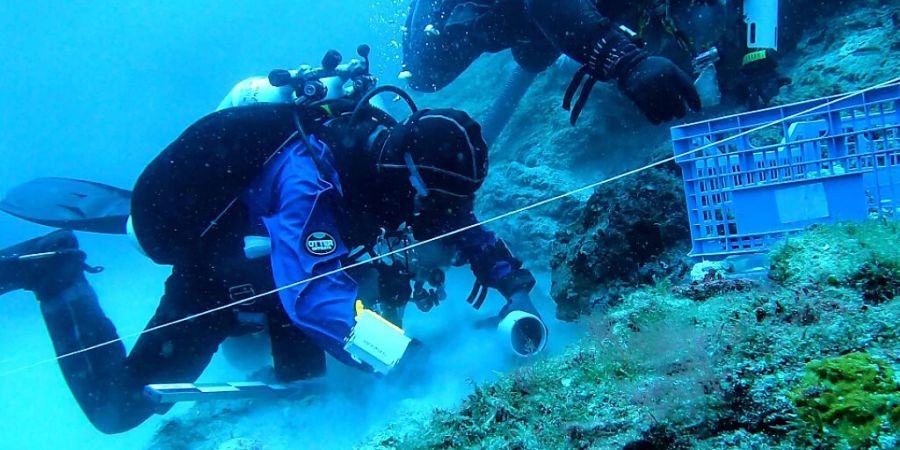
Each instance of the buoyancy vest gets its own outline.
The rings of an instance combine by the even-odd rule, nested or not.
[[[173,264],[222,254],[228,257],[242,252],[242,239],[249,225],[243,204],[238,200],[240,195],[261,172],[267,160],[297,132],[295,122],[296,106],[287,104],[260,104],[226,109],[207,115],[190,126],[145,168],[134,186],[131,209],[133,227],[140,246],[151,259],[160,264]]]
[[[369,135],[397,123],[389,115],[376,108],[368,108],[365,115],[367,119],[352,127],[346,125],[355,102],[335,101],[316,107],[301,107],[291,104],[261,103],[223,109],[202,118],[190,126],[146,167],[137,180],[132,196],[131,223],[140,248],[157,264],[175,264],[187,261],[223,257],[240,257],[243,253],[243,238],[253,232],[245,206],[239,197],[262,172],[266,162],[290,141],[300,139],[297,124],[299,120],[306,132],[321,138],[331,151],[340,154],[341,165],[348,176],[359,178],[358,172],[364,171],[369,159],[353,153],[358,146],[373,144],[365,141]]]

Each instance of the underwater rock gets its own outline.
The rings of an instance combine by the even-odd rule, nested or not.
[[[673,450],[686,449],[690,448],[683,438],[679,436],[676,432],[665,425],[661,423],[656,423],[643,432],[640,439],[630,442],[624,446],[623,450]]]
[[[563,57],[557,64],[538,76],[495,143],[490,148],[490,170],[484,186],[479,193],[476,204],[479,218],[488,218],[544,200],[638,167],[650,161],[652,154],[662,148],[666,155],[670,154],[668,128],[651,125],[613,85],[603,83],[596,86],[578,127],[569,124],[569,113],[561,108],[562,96],[577,66]],[[546,268],[551,254],[543,243],[552,241],[560,223],[570,223],[574,218],[573,208],[588,199],[588,194],[565,198],[546,206],[490,225],[491,229],[508,242],[519,258],[529,261],[531,268]],[[483,56],[449,86],[436,93],[414,95],[417,101],[428,107],[452,107],[468,110],[477,120],[482,120],[489,114],[497,91],[496,84],[513,70],[515,64],[508,52]]]
[[[571,79],[574,67],[561,58],[560,63],[538,76],[504,131],[492,147],[491,171],[478,203],[480,214],[486,217],[496,215],[564,193],[636,168],[650,161],[653,153],[663,147],[668,156],[669,129],[650,125],[629,101],[612,85],[597,84],[578,126],[570,126],[568,112],[561,108],[562,93]],[[517,249],[520,255],[538,266],[548,267],[552,253],[544,246],[535,246],[534,243],[552,242],[560,224],[571,223],[579,213],[572,208],[583,205],[590,195],[586,192],[491,225],[501,237],[508,235],[522,236],[517,241],[530,243],[527,248]],[[532,179],[538,173],[540,178]]]
[[[557,234],[551,263],[552,275],[551,296],[557,304],[557,317],[563,320],[574,320],[581,315],[588,314],[593,306],[599,303],[613,303],[629,290],[641,285],[674,276],[680,277],[688,270],[684,260],[689,232],[684,209],[683,185],[680,176],[671,170],[651,169],[635,175],[629,179],[602,186],[592,195],[577,221]]]
[[[900,294],[900,247],[891,244],[900,240],[900,224],[894,221],[872,220],[860,224],[849,223],[832,226],[813,227],[809,232],[789,239],[772,253],[770,277],[783,285],[804,288],[827,286],[839,288],[854,288],[861,292],[866,303],[875,305],[890,301]]]
[[[834,5],[834,16],[828,15],[817,18],[815,24],[801,41],[796,49],[783,53],[783,69],[786,75],[792,77],[793,83],[782,91],[781,95],[773,99],[773,103],[788,103],[847,92],[880,83],[896,77],[900,66],[900,37],[893,19],[897,9],[896,2],[876,0],[858,0]]]
[[[729,272],[733,269],[733,263],[726,261],[702,261],[691,266],[690,279],[693,282],[701,282],[708,281],[712,279],[719,279],[724,277],[721,275]]]
[[[665,282],[628,293],[604,315],[586,318],[590,333],[564,354],[522,368],[493,382],[478,386],[458,410],[441,410],[429,418],[415,418],[415,424],[399,419],[405,433],[380,436],[374,441],[385,445],[362,448],[625,448],[677,448],[682,445],[705,450],[727,448],[746,449],[841,448],[806,420],[798,405],[797,392],[811,392],[808,361],[829,361],[863,350],[881,362],[856,366],[859,370],[869,367],[886,383],[900,367],[900,329],[900,300],[867,306],[858,285],[803,287],[790,284],[754,285],[743,291],[714,293],[702,303],[672,295]],[[886,430],[883,422],[873,448],[895,448],[900,427]],[[818,250],[819,240],[800,234],[794,242],[814,246],[797,252],[806,255]],[[841,225],[814,229],[806,234],[840,235]],[[677,436],[677,442],[649,439],[652,427],[667,431],[657,436]],[[896,403],[886,403],[884,420],[891,420]],[[819,380],[828,379],[830,371],[823,369]],[[654,442],[669,442],[672,446],[655,446]]]
[[[677,295],[689,298],[695,301],[704,301],[712,297],[725,294],[750,291],[758,285],[755,280],[740,278],[731,273],[735,267],[732,261],[722,261],[702,261],[693,265],[689,277],[690,282],[673,287],[672,292]]]
[[[476,203],[476,211],[480,219],[486,219],[502,213],[528,205],[552,196],[558,195],[575,188],[573,181],[563,173],[542,165],[532,167],[516,162],[510,162],[494,169],[494,176],[488,178]],[[536,209],[490,224],[489,228],[496,232],[506,242],[517,257],[528,262],[527,267],[531,269],[545,269],[551,244],[560,224],[571,222],[577,215],[577,209],[580,204],[578,199],[569,197]],[[507,210],[501,210],[498,205],[503,205]]]
[[[673,293],[689,298],[695,301],[703,301],[715,296],[728,293],[743,292],[749,291],[757,285],[753,280],[716,278],[702,281],[694,281],[687,285],[677,286],[673,288]]]

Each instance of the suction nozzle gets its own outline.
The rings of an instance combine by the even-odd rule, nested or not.
[[[536,355],[545,348],[548,336],[547,328],[541,319],[533,314],[522,311],[512,311],[503,318],[498,325],[498,332],[502,345],[509,345],[512,352],[518,357],[528,357]]]

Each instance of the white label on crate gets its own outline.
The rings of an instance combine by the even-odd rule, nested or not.
[[[801,222],[825,218],[829,217],[828,200],[822,183],[807,184],[776,190],[775,195],[776,205],[781,223],[790,223]]]

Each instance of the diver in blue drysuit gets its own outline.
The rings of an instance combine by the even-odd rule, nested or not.
[[[790,79],[779,74],[775,52],[771,49],[757,51],[747,50],[742,1],[704,0],[656,0],[634,1],[580,0],[411,0],[403,40],[404,69],[410,88],[430,93],[441,89],[458,77],[479,55],[509,49],[520,68],[536,73],[545,70],[562,54],[583,65],[565,96],[564,107],[573,112],[572,121],[576,120],[595,81],[613,82],[653,124],[669,121],[701,108],[700,98],[690,75],[694,58],[715,46],[723,57],[716,63],[719,84],[726,98],[754,109],[765,106]],[[818,6],[810,0],[781,0],[780,15],[787,26],[780,30],[782,46],[786,48],[797,42],[801,19]]]
[[[487,169],[486,149],[477,124],[463,112],[454,110],[436,110],[418,113],[405,123],[371,136],[369,147],[380,148],[377,159],[368,163],[385,176],[367,178],[369,183],[342,183],[336,166],[358,166],[367,164],[352,160],[374,155],[375,151],[330,151],[328,145],[312,136],[291,146],[269,165],[244,196],[253,219],[262,222],[272,240],[272,267],[277,286],[284,286],[339,269],[350,248],[365,244],[382,228],[396,228],[403,222],[410,223],[419,241],[476,223],[472,208],[473,195],[483,180]],[[348,364],[358,364],[342,348],[355,322],[353,305],[357,298],[357,284],[346,272],[342,271],[282,290],[279,294],[285,309],[292,320],[333,356]],[[471,264],[476,275],[484,285],[497,288],[506,296],[515,300],[505,307],[537,314],[527,295],[535,280],[492,234],[480,226],[447,238],[462,260]],[[408,180],[410,170],[400,154],[409,154],[428,194],[421,202],[418,212],[412,209],[418,194]],[[322,128],[322,136],[339,146],[340,125],[328,122]],[[312,252],[308,245],[324,234],[333,248],[326,252]],[[365,174],[348,172],[346,177],[352,181]]]
[[[401,124],[368,116],[356,126],[337,107],[309,110],[290,105],[261,104],[221,110],[195,122],[146,167],[133,189],[131,226],[143,251],[156,262],[174,266],[157,311],[129,353],[120,341],[60,359],[60,368],[74,396],[91,423],[104,433],[126,432],[154,414],[167,412],[171,405],[157,405],[141,394],[146,383],[194,382],[225,338],[244,332],[245,317],[258,313],[272,336],[276,374],[283,382],[320,375],[324,369],[324,349],[345,363],[366,368],[342,348],[355,323],[357,283],[342,271],[237,305],[241,299],[329,272],[346,264],[347,248],[370,245],[382,229],[393,229],[406,221],[420,240],[475,221],[471,203],[487,172],[487,152],[478,125],[463,112],[451,110],[420,111]],[[35,293],[57,355],[65,355],[118,339],[116,329],[104,313],[84,273],[89,268],[73,232],[62,230],[0,250],[0,294],[23,288]],[[509,299],[498,319],[525,310],[537,314],[528,296],[535,279],[489,231],[476,227],[453,238],[462,262],[469,263],[480,283],[497,289]],[[272,238],[271,258],[247,259],[243,238],[263,234]],[[157,329],[161,325],[216,308],[214,312]],[[297,137],[297,122],[310,135]]]

